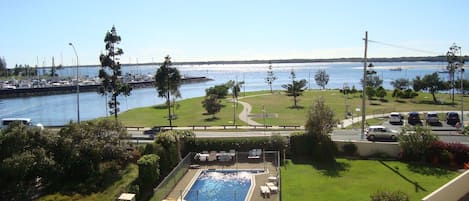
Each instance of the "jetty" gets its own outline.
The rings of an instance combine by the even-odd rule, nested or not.
[[[76,84],[76,80],[72,80],[68,81],[64,80],[57,81],[35,80],[30,80],[28,81],[20,84],[4,83],[0,86],[0,98],[9,98],[52,95],[59,94],[76,93]],[[97,92],[99,87],[101,86],[97,81],[91,80],[79,80],[79,88],[80,92]],[[129,84],[134,88],[145,88],[154,87],[154,80],[142,79],[132,80],[125,82]],[[202,76],[188,77],[186,76],[181,78],[182,84],[186,84],[202,82],[211,81],[212,79]]]

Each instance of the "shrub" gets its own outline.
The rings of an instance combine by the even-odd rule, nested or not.
[[[159,178],[160,174],[159,173],[159,161],[160,159],[158,155],[152,154],[148,154],[150,155],[145,155],[140,158],[137,162],[139,169],[138,181],[139,185],[139,190],[142,191],[148,191],[152,189],[156,183]]]
[[[357,153],[358,148],[357,147],[354,143],[350,142],[346,142],[348,143],[345,143],[342,147],[343,152],[347,155],[352,156],[356,155]]]
[[[377,191],[370,196],[371,200],[372,201],[409,201],[409,198],[407,194],[403,192],[399,191],[389,192],[391,191]]]

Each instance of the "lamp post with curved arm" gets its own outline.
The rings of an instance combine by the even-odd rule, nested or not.
[[[70,41],[69,45],[73,48],[76,58],[76,64],[77,62],[76,71],[76,87],[77,105],[77,123],[80,124],[80,114],[79,97],[79,64],[78,55],[74,46]]]

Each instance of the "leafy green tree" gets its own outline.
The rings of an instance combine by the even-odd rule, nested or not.
[[[215,115],[217,113],[221,110],[222,104],[221,105],[221,100],[218,99],[216,95],[212,94],[209,94],[211,95],[205,97],[205,98],[202,102],[204,108],[206,109],[208,115],[209,114],[214,116],[211,118],[215,119],[216,118]]]
[[[225,99],[228,94],[230,87],[231,86],[232,86],[230,82],[227,83],[219,85],[216,85],[205,90],[206,94],[206,96],[214,95],[219,99]]]
[[[170,127],[172,127],[172,122],[173,116],[171,113],[171,95],[177,97],[181,97],[180,93],[179,88],[181,84],[181,76],[179,70],[170,66],[172,66],[171,58],[168,54],[162,64],[157,70],[155,77],[155,81],[154,84],[156,88],[159,97],[166,98],[166,102],[168,109],[168,118]]]
[[[400,99],[403,95],[404,94],[402,90],[397,88],[393,90],[392,97],[396,98],[396,100],[399,100],[399,97]]]
[[[366,90],[365,92],[369,100],[372,100],[375,95],[376,95],[376,91],[374,87],[368,86],[367,86],[365,90]]]
[[[296,108],[298,107],[297,102],[298,102],[297,97],[303,95],[307,82],[305,79],[298,81],[295,80],[296,76],[293,70],[292,70],[290,74],[291,74],[290,79],[291,77],[292,83],[290,84],[286,84],[282,85],[282,88],[286,89],[286,92],[287,96],[293,96],[293,99],[294,103],[293,107]]]
[[[387,94],[386,90],[381,86],[377,88],[376,92],[376,96],[380,98],[382,101],[384,98]]]
[[[54,160],[54,154],[52,151],[56,143],[57,139],[53,134],[46,130],[42,130],[37,128],[31,128],[22,124],[14,123],[5,129],[0,129],[0,187],[3,191],[0,191],[0,197],[6,200],[27,200],[29,195],[28,189],[34,188],[31,185],[36,178],[40,177],[45,184],[57,177],[59,168]]]
[[[273,83],[276,79],[277,81],[277,77],[275,76],[273,71],[271,62],[269,62],[269,65],[267,73],[267,77],[265,78],[265,82],[269,85],[270,89],[270,92],[273,93],[272,88]]]
[[[139,189],[141,192],[145,192],[149,191],[155,187],[160,176],[159,167],[159,163],[160,159],[158,155],[152,154],[148,154],[150,155],[145,155],[140,158],[137,162],[139,169],[138,181],[139,185]]]
[[[329,81],[329,76],[325,70],[321,69],[317,71],[315,75],[315,80],[317,84],[318,85],[324,90]]]
[[[395,88],[393,89],[398,89],[402,90],[407,89],[410,85],[410,83],[408,79],[401,78],[390,82],[390,84]]]
[[[323,99],[316,99],[313,103],[308,112],[308,117],[305,124],[305,128],[308,135],[312,137],[313,155],[314,158],[323,161],[332,162],[335,158],[337,151],[337,147],[328,134],[332,132],[333,128],[337,125],[338,121],[335,117],[333,110],[325,104]]]
[[[413,81],[413,87],[415,91],[425,90],[431,93],[433,98],[434,103],[438,103],[438,99],[437,101],[435,94],[439,91],[441,90],[445,90],[449,89],[448,83],[441,80],[437,72],[428,75],[426,75],[422,78],[418,75]]]
[[[438,140],[438,137],[432,134],[430,129],[417,126],[414,131],[407,127],[404,128],[399,136],[399,143],[402,150],[402,157],[404,160],[417,161],[423,161],[428,151],[432,144]]]
[[[106,33],[104,41],[106,50],[106,53],[102,53],[99,58],[101,63],[101,68],[99,71],[99,77],[102,81],[101,86],[102,86],[98,92],[102,95],[106,95],[109,93],[112,99],[108,102],[108,106],[110,110],[110,114],[114,116],[116,120],[119,110],[119,102],[116,98],[121,94],[129,96],[132,89],[130,85],[122,82],[122,76],[121,65],[119,61],[119,56],[124,53],[122,49],[116,46],[121,42],[121,37],[117,33],[114,25],[111,30]]]

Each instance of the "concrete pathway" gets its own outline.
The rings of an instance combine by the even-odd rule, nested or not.
[[[245,102],[241,101],[238,100],[238,104],[239,102],[242,106],[243,104],[243,110],[238,116],[241,121],[245,122],[249,125],[261,126],[263,125],[259,123],[251,119],[253,118],[249,116],[252,110],[252,108],[250,104]]]

